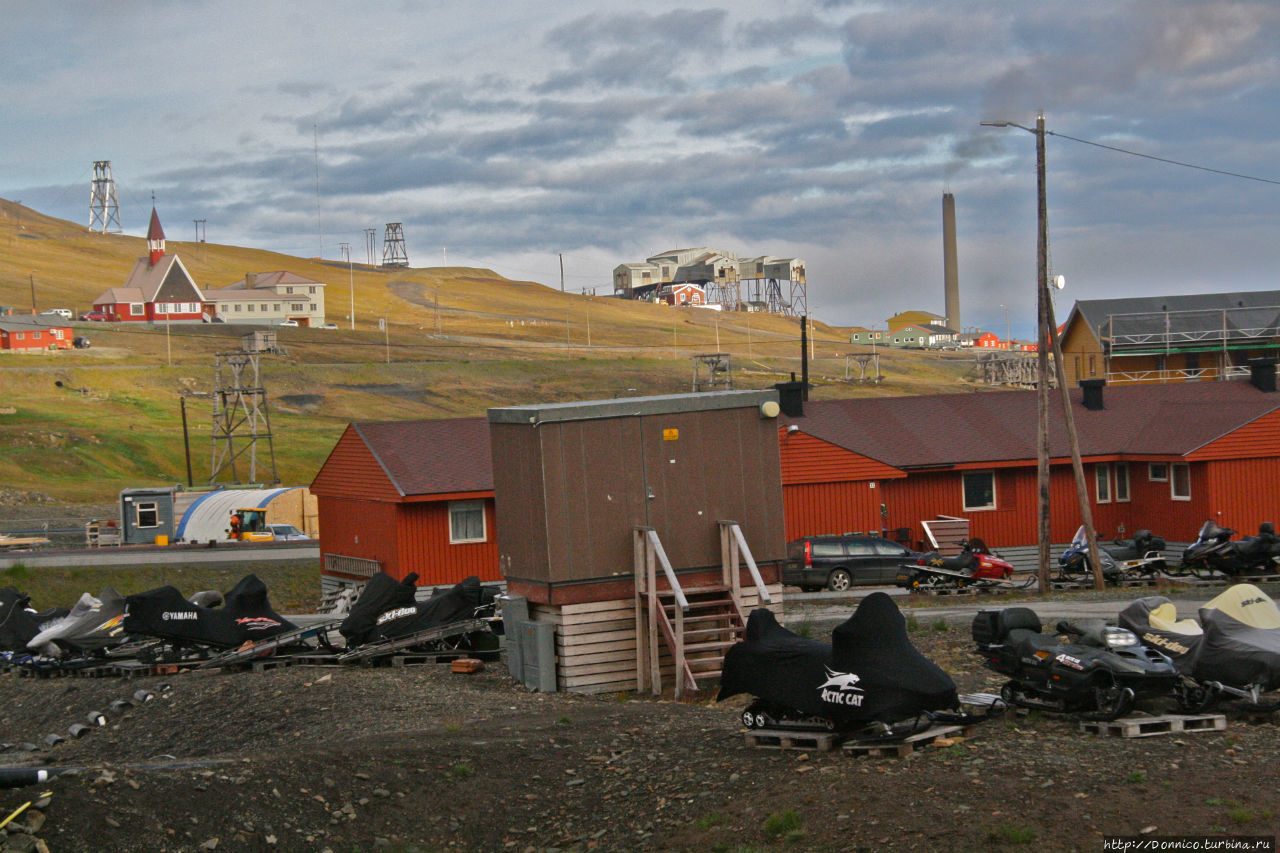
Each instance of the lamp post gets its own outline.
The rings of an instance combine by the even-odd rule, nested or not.
[[[1050,554],[1050,482],[1048,417],[1049,403],[1049,375],[1048,358],[1051,338],[1055,350],[1056,368],[1064,412],[1064,418],[1075,478],[1080,515],[1086,530],[1090,559],[1097,589],[1104,588],[1099,552],[1089,504],[1072,412],[1053,323],[1048,287],[1048,244],[1045,163],[1045,118],[1042,112],[1037,115],[1035,129],[1010,121],[980,122],[985,127],[1016,127],[1036,136],[1038,221],[1037,254],[1037,405],[1038,425],[1037,448],[1038,514],[1038,586],[1041,593],[1047,592]]]
[[[1031,133],[1036,137],[1038,214],[1036,303],[1037,307],[1037,417],[1038,555],[1037,568],[1039,592],[1046,593],[1049,589],[1048,577],[1050,554],[1050,482],[1048,416],[1049,400],[1048,377],[1048,350],[1046,301],[1047,273],[1047,208],[1045,178],[1045,116],[1040,112],[1034,129],[1018,123],[1007,121],[981,122],[981,126],[1000,127],[1015,127]]]

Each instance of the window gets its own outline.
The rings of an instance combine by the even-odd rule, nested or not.
[[[874,550],[872,546],[869,542],[859,541],[847,541],[845,544],[846,551],[849,556],[860,557],[869,557],[874,555]]]
[[[293,287],[286,287],[285,289],[285,293],[288,294],[292,294],[293,292]]]
[[[1165,463],[1149,463],[1148,469],[1149,475],[1149,481],[1154,482],[1165,482],[1169,479],[1168,472],[1168,465]]]
[[[17,340],[21,341],[25,339],[25,332],[17,332]]]
[[[987,471],[983,472],[968,472],[963,475],[963,501],[965,510],[994,509],[996,505],[995,498],[995,491],[994,472]]]
[[[235,304],[233,307],[234,312],[241,312],[242,308],[241,304]]]
[[[1128,463],[1117,463],[1115,466],[1115,492],[1114,497],[1117,502],[1128,502],[1130,499],[1129,480],[1129,468]]]
[[[302,311],[306,310],[305,303],[290,303],[290,311]]]
[[[816,557],[844,557],[844,548],[842,543],[838,541],[826,540],[815,540],[811,542],[811,556]]]
[[[1089,374],[1091,377],[1096,376],[1096,357],[1094,354],[1090,354],[1088,359],[1089,365]]]
[[[142,316],[145,312],[144,305],[137,303],[130,303],[130,314],[134,316]]]
[[[484,502],[480,500],[460,501],[451,502],[449,506],[450,520],[450,540],[451,544],[486,541]]]
[[[316,290],[317,289],[313,286],[309,286],[308,289],[308,293],[311,294],[315,294]]]
[[[250,312],[254,312],[255,310],[255,305],[251,303],[247,305],[247,311]]]
[[[1094,465],[1096,494],[1096,500],[1099,504],[1111,502],[1110,483],[1110,473],[1109,466],[1104,464]]]
[[[1172,500],[1182,500],[1189,501],[1191,497],[1191,489],[1189,465],[1185,464],[1172,464],[1170,473],[1171,495]]]
[[[135,526],[138,528],[153,528],[159,526],[159,519],[158,506],[156,502],[152,501],[148,502],[134,502],[135,514]]]

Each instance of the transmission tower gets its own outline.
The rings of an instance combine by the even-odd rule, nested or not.
[[[210,485],[216,485],[220,477],[229,474],[231,483],[241,484],[240,471],[242,465],[247,463],[248,480],[242,482],[276,484],[280,482],[276,470],[266,393],[262,385],[259,360],[261,352],[275,352],[273,332],[259,332],[252,336],[254,344],[246,343],[245,351],[216,354],[213,399],[213,438]],[[266,455],[260,467],[258,448],[259,442],[265,442]]]
[[[407,268],[409,264],[402,226],[402,222],[386,223],[383,252],[382,266]]]
[[[91,232],[97,230],[103,233],[120,233],[122,229],[119,217],[116,189],[110,161],[94,161],[94,174],[91,187],[90,216],[88,228]]]

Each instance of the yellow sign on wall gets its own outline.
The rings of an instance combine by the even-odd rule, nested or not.
[[[676,428],[667,428],[663,430],[663,441],[674,441],[679,439],[679,430]]]

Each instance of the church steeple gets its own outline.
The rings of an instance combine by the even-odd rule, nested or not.
[[[154,266],[165,253],[165,237],[156,211],[153,205],[147,237],[150,265]]]

